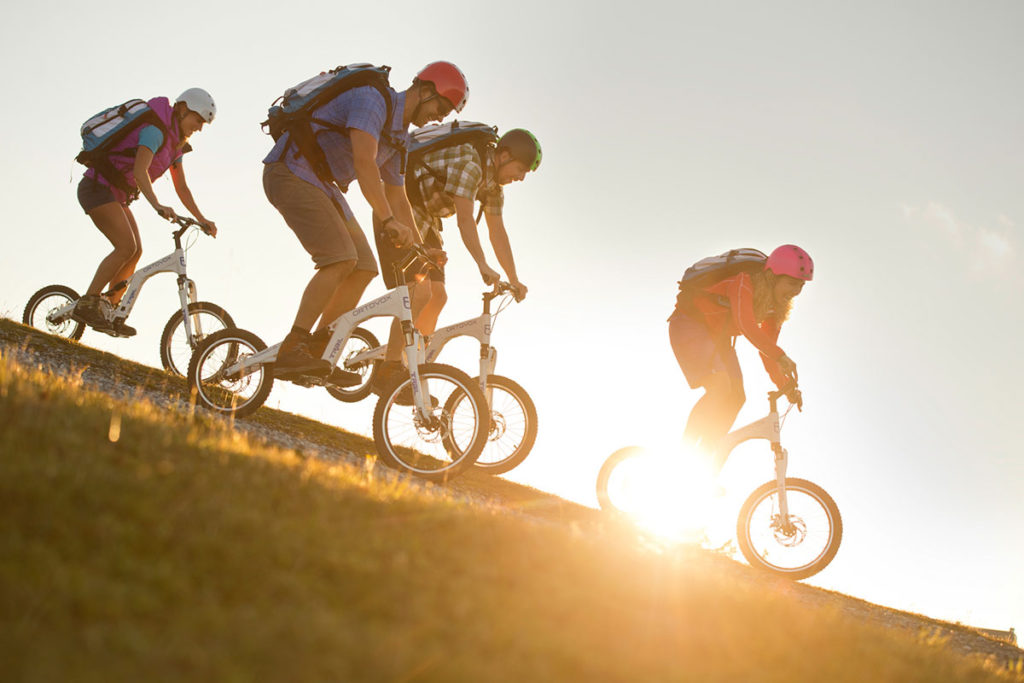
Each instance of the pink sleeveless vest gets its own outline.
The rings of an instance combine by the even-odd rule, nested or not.
[[[167,97],[158,97],[147,101],[147,105],[155,112],[164,126],[164,141],[155,155],[148,170],[150,178],[154,180],[164,174],[181,153],[178,147],[181,140],[179,127],[173,119],[173,106]],[[115,147],[109,158],[114,167],[124,175],[130,187],[138,189],[138,185],[134,177],[134,151],[139,145],[140,132],[145,125],[127,135],[124,140]],[[88,169],[85,174],[103,184],[108,186],[118,202],[124,204],[128,199],[124,192],[114,186],[103,176],[92,169]],[[121,155],[120,152],[129,152]]]

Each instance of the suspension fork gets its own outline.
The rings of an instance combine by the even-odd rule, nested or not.
[[[481,344],[479,368],[479,381],[481,390],[484,394],[489,407],[492,402],[492,390],[488,384],[488,379],[494,372],[496,365],[496,359],[497,353],[496,349],[488,344]]]
[[[789,525],[789,518],[787,494],[785,485],[788,460],[788,453],[781,445],[778,441],[772,441],[772,448],[775,458],[776,481],[778,494],[779,511],[784,527],[788,529]]]
[[[189,305],[198,301],[197,290],[195,283],[184,274],[179,274],[178,279],[179,298],[183,317],[183,324],[187,340],[191,348],[195,348],[196,340],[202,337],[201,321],[198,315],[193,317],[189,315]]]
[[[401,319],[401,323],[408,369],[410,373],[414,404],[421,419],[428,421],[432,418],[432,408],[429,404],[429,399],[424,391],[419,368],[424,364],[425,356],[425,350],[422,336],[418,333],[410,320]]]

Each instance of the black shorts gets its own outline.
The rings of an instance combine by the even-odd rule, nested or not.
[[[394,246],[393,242],[384,236],[379,220],[374,215],[373,222],[374,235],[380,264],[380,269],[386,287],[391,290],[398,285],[395,266],[403,261],[409,253],[409,249]],[[444,269],[439,270],[417,261],[405,269],[405,277],[407,284],[416,281],[416,275],[423,275],[425,279],[437,282],[445,282]],[[442,248],[442,241],[431,232],[427,236],[424,241],[425,246],[432,248]]]
[[[80,205],[87,214],[92,210],[99,206],[117,201],[113,194],[110,187],[88,176],[84,176],[80,182],[77,189],[77,195]]]

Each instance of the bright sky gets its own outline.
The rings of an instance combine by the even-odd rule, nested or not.
[[[359,61],[389,64],[399,90],[425,62],[446,58],[462,66],[472,85],[465,119],[533,130],[545,147],[540,172],[506,191],[506,221],[529,298],[506,312],[497,324],[498,370],[528,388],[540,411],[540,436],[531,458],[509,477],[593,506],[599,465],[613,449],[635,443],[675,442],[698,392],[689,392],[670,352],[666,323],[678,277],[692,260],[734,247],[800,243],[816,261],[817,277],[802,293],[779,342],[800,367],[806,410],[791,415],[782,436],[791,454],[790,475],[813,479],[834,496],[845,518],[845,538],[836,560],[811,583],[901,608],[977,626],[1024,629],[1024,455],[1018,430],[1024,387],[1021,223],[1024,219],[1023,5],[1013,2],[812,3],[578,2],[463,3],[459,8],[393,0],[386,13],[378,3],[296,2],[183,2],[114,13],[66,1],[18,4],[0,28],[7,161],[2,186],[5,243],[0,262],[0,313],[19,319],[26,299],[42,285],[60,281],[82,292],[109,246],[76,204],[78,126],[94,112],[133,97],[174,96],[189,86],[204,86],[218,101],[218,119],[195,138],[185,166],[196,201],[221,230],[217,240],[201,239],[188,256],[201,298],[225,306],[239,324],[274,344],[288,331],[312,263],[262,192],[260,161],[271,145],[257,124],[282,90],[328,67]],[[83,342],[158,367],[158,336],[177,303],[173,277],[149,282],[130,321],[141,333],[126,341],[87,332]],[[321,391],[277,386],[268,403],[367,433],[372,405],[340,405]],[[450,301],[442,325],[479,314],[480,280],[452,225],[448,227]],[[740,495],[773,476],[768,450],[758,443],[736,452],[726,472]],[[146,264],[171,250],[167,226],[144,203],[137,205]],[[749,347],[740,343],[749,399],[740,421],[761,417],[768,381]],[[478,350],[470,342],[451,346],[442,360],[472,371]],[[155,184],[160,200],[180,208],[168,178]],[[353,186],[353,208],[366,227],[370,212]],[[366,296],[384,293],[378,278]]]

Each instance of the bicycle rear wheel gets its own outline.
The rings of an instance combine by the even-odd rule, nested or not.
[[[273,384],[273,373],[270,365],[257,365],[245,374],[228,375],[226,369],[267,348],[265,343],[253,333],[238,328],[229,328],[214,333],[204,339],[196,348],[189,363],[187,375],[191,391],[201,405],[220,414],[243,417],[257,410],[267,400]]]
[[[609,456],[602,465],[597,479],[596,490],[599,505],[602,510],[617,516],[628,516],[628,512],[622,505],[623,496],[628,493],[625,489],[629,487],[631,479],[627,473],[622,472],[629,469],[629,462],[646,455],[646,450],[636,445],[619,449]]]
[[[756,489],[747,499],[741,508],[737,525],[737,537],[742,554],[752,566],[795,580],[806,578],[819,572],[829,564],[837,553],[842,537],[842,522],[838,508],[829,494],[812,482],[788,477],[785,481],[788,518],[784,520],[779,510],[779,495],[777,482],[770,481]]]
[[[411,393],[412,380],[408,375],[400,376],[382,392],[373,416],[374,439],[380,459],[389,466],[434,482],[446,482],[472,466],[485,446],[488,432],[488,407],[479,386],[463,372],[453,367],[441,364],[424,364],[419,367],[418,373],[423,391],[433,406],[428,416],[423,418],[415,406],[399,405],[398,400]],[[451,402],[452,394],[463,394],[466,398]],[[445,446],[446,441],[458,446],[450,452]]]
[[[74,304],[79,299],[79,295],[72,288],[62,285],[49,285],[35,292],[28,301],[23,313],[23,323],[34,328],[68,339],[78,341],[82,336],[86,326],[72,318],[69,312],[61,316],[54,317],[55,311],[69,304]]]
[[[160,356],[163,367],[168,371],[179,376],[184,376],[187,371],[189,361],[194,350],[202,340],[219,330],[235,327],[233,319],[222,307],[209,302],[189,303],[188,310],[189,316],[192,320],[193,338],[190,342],[185,333],[184,316],[181,310],[176,311],[169,319],[162,333],[160,344]],[[201,335],[196,331],[201,329]]]
[[[475,470],[494,475],[506,473],[521,464],[530,453],[537,437],[537,412],[531,397],[522,387],[512,380],[503,376],[489,375],[486,388],[490,391],[489,414],[490,418],[487,441],[483,451],[474,464]],[[458,402],[465,399],[465,394],[454,393],[445,408],[454,413]],[[452,452],[459,447],[452,439],[447,439],[444,446]],[[472,380],[478,387],[481,380],[477,377]]]
[[[352,332],[342,351],[338,366],[345,370],[359,374],[363,380],[357,385],[343,388],[331,385],[326,385],[327,392],[336,399],[347,403],[353,403],[361,401],[371,393],[371,387],[374,380],[379,363],[375,359],[352,365],[347,364],[348,359],[371,349],[379,348],[380,344],[376,337],[370,331],[357,326]]]

